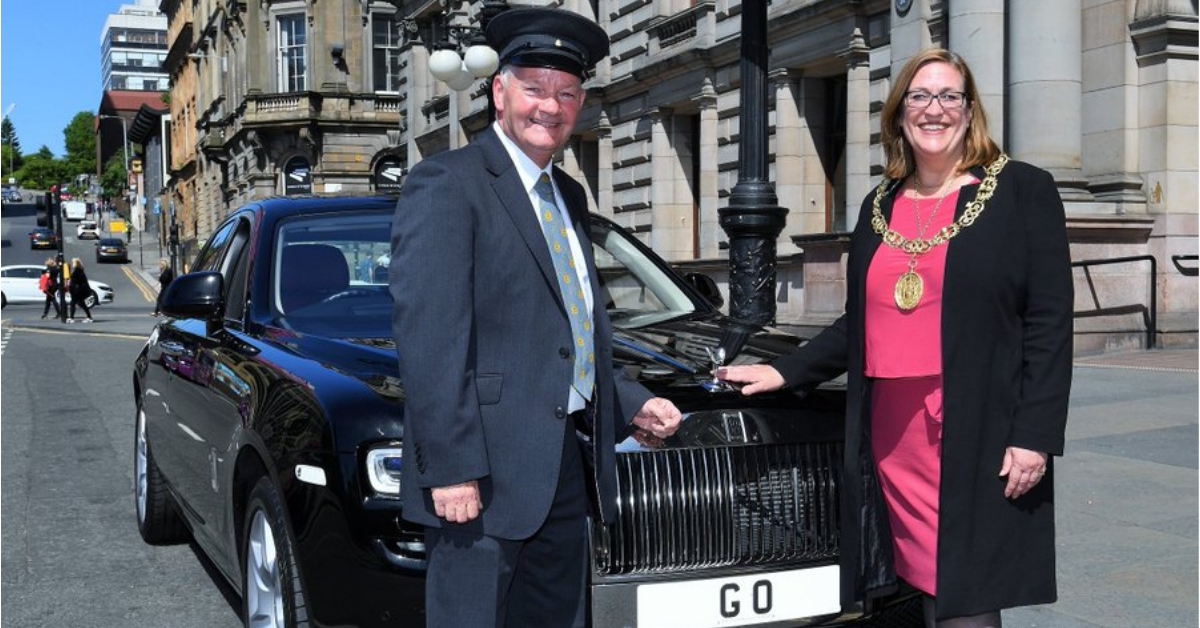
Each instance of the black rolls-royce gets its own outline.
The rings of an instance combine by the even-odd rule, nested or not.
[[[404,391],[390,330],[389,241],[394,198],[274,198],[236,210],[212,234],[185,274],[172,281],[161,303],[166,317],[155,327],[135,362],[137,523],[143,539],[156,545],[194,540],[241,596],[246,626],[422,626],[424,556],[421,530],[404,523],[399,492]],[[598,215],[591,224],[598,270],[615,328],[617,361],[657,394],[671,398],[686,414],[680,432],[663,443],[628,436],[619,446],[620,517],[615,523],[592,526],[591,624],[604,627],[805,626],[875,621],[913,605],[842,608],[838,600],[838,520],[843,392],[822,388],[802,399],[788,393],[748,398],[714,383],[710,371],[723,351],[731,364],[765,360],[795,346],[797,339],[774,330],[740,328],[718,312],[712,280],[679,276],[637,239]]]

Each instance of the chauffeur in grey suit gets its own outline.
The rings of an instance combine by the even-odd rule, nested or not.
[[[395,305],[393,327],[406,394],[402,493],[405,518],[426,527],[428,626],[462,628],[485,626],[583,626],[586,618],[587,514],[608,518],[615,507],[615,441],[628,423],[662,438],[674,433],[681,419],[678,409],[613,368],[610,323],[603,305],[589,239],[586,199],[582,187],[550,162],[568,139],[584,99],[583,80],[608,49],[607,36],[594,22],[565,10],[521,8],[504,11],[487,26],[488,43],[500,52],[501,69],[491,86],[498,121],[463,149],[433,155],[412,168],[397,207],[393,228],[390,279]]]

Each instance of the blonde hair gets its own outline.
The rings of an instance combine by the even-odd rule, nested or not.
[[[82,268],[83,266],[81,259],[77,257],[73,258],[71,262],[72,267],[77,267]]]
[[[926,65],[939,62],[949,64],[963,76],[966,105],[972,113],[964,141],[963,154],[956,173],[960,173],[972,167],[990,164],[1002,153],[988,133],[986,115],[972,74],[964,59],[959,55],[944,49],[930,49],[919,53],[907,62],[896,76],[881,113],[881,141],[885,154],[884,177],[894,180],[904,179],[916,169],[911,149],[903,133],[904,101],[905,95],[916,73]]]

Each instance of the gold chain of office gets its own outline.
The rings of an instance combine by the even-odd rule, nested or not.
[[[985,169],[986,174],[975,197],[966,207],[962,216],[954,222],[941,229],[929,239],[908,239],[890,228],[881,212],[880,203],[889,182],[885,180],[877,188],[873,203],[871,223],[874,230],[887,245],[912,255],[924,254],[933,248],[946,242],[957,235],[964,228],[973,224],[982,212],[986,203],[992,196],[997,184],[997,176],[1008,162],[1010,157],[1003,153]]]

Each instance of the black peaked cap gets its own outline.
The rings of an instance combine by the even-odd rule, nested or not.
[[[521,67],[548,68],[564,71],[586,80],[590,71],[609,51],[608,35],[593,21],[572,11],[561,9],[523,7],[506,10],[490,20],[485,33],[488,44],[499,53],[500,66],[513,65]]]

